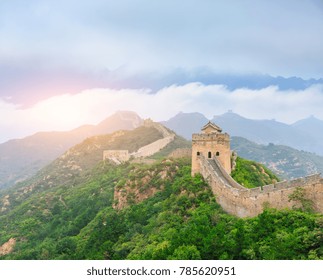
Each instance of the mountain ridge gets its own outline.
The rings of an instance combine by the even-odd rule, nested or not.
[[[231,137],[231,149],[235,151],[240,156],[246,159],[252,160],[263,164],[281,178],[284,179],[292,179],[306,176],[318,173],[323,173],[323,157],[312,153],[295,149],[288,146],[281,145],[277,145],[270,143],[266,145],[256,143],[241,137]]]
[[[14,139],[0,145],[0,189],[6,187],[10,186],[29,177],[51,161],[62,154],[70,147],[93,135],[104,134],[121,129],[132,129],[139,126],[143,121],[135,112],[119,111],[102,121],[96,125],[85,125],[66,132],[39,132],[23,139]],[[226,113],[218,116],[214,116],[212,120],[233,137],[242,137],[258,144],[267,145],[271,143],[275,145],[284,145],[302,151],[317,152],[315,153],[323,155],[323,121],[312,117],[301,120],[293,124],[289,125],[278,122],[274,120],[250,120],[230,111]],[[197,112],[193,113],[185,113],[181,112],[168,120],[161,123],[179,135],[191,140],[191,134],[200,131],[200,129],[209,120],[202,114]],[[321,167],[320,158],[314,158],[304,153],[298,160],[304,159],[306,163],[304,166],[300,161],[300,166],[303,166],[305,171],[292,169],[289,173],[284,166],[280,174],[288,178],[294,178],[308,174],[311,170],[321,172]],[[267,161],[258,157],[249,158],[247,154],[243,151],[242,156],[259,162],[266,163]],[[277,166],[277,163],[271,163],[270,166]],[[274,167],[272,170],[277,172]],[[295,153],[291,151],[288,153]]]
[[[315,118],[315,122],[311,121],[311,125],[309,130],[309,121],[305,119],[290,125],[274,120],[255,120],[246,118],[230,111],[229,111],[221,115],[215,116],[210,120],[218,125],[231,136],[242,137],[259,144],[267,144],[272,143],[278,145],[286,145],[299,150],[302,150],[323,155],[323,121]],[[162,122],[166,126],[187,139],[191,139],[191,135],[200,131],[200,129],[208,120],[204,115],[195,113],[179,113],[170,119]],[[300,124],[306,121],[306,125],[305,127]]]
[[[118,111],[96,125],[84,125],[69,131],[38,132],[22,139],[16,139],[10,140],[0,145],[0,189],[8,186],[25,179],[33,175],[41,168],[65,152],[66,150],[87,138],[95,135],[106,134],[120,129],[131,130],[141,125],[143,121],[136,113],[128,111]]]

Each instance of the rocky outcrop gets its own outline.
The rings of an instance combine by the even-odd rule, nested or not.
[[[153,168],[145,169],[135,167],[129,174],[129,178],[124,180],[120,180],[115,187],[114,192],[114,201],[113,208],[119,210],[120,210],[132,204],[136,204],[153,196],[159,191],[163,190],[165,186],[165,183],[172,179],[175,175],[178,167],[173,165],[171,160],[169,159],[163,161],[170,164],[164,165],[162,169],[157,166]]]
[[[0,256],[3,256],[11,253],[13,250],[16,244],[16,239],[14,238],[10,238],[7,242],[0,246]]]

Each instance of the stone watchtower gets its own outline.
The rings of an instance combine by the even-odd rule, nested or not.
[[[217,159],[228,174],[232,173],[231,172],[231,161],[230,140],[230,136],[226,133],[223,134],[221,128],[209,121],[201,130],[201,133],[192,135],[192,175],[200,172],[200,167],[198,157],[203,156],[209,159],[216,157]]]

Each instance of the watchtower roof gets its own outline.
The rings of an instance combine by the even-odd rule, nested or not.
[[[201,130],[203,134],[204,133],[221,133],[222,131],[222,129],[221,128],[210,121],[205,125],[203,126]]]

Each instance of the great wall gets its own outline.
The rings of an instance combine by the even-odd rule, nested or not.
[[[268,206],[279,209],[298,207],[300,206],[297,202],[290,200],[289,196],[295,191],[297,187],[301,187],[305,190],[306,198],[311,200],[315,211],[323,213],[323,180],[318,174],[289,181],[280,182],[272,185],[264,186],[252,189],[248,189],[235,182],[221,166],[217,159],[207,159],[202,155],[200,155],[198,160],[200,167],[200,172],[206,181],[210,186],[215,196],[217,201],[225,211],[239,217],[251,217],[260,214],[264,209],[264,207]]]
[[[175,134],[170,132],[162,125],[158,123],[153,122],[153,121],[149,119],[144,121],[143,126],[156,128],[161,134],[163,138],[157,140],[147,145],[140,148],[136,151],[130,154],[127,150],[105,150],[103,153],[103,160],[109,159],[110,160],[117,164],[127,161],[131,158],[137,159],[140,158],[148,157],[156,153],[165,147],[174,140]]]
[[[252,189],[248,189],[235,182],[229,174],[232,168],[227,163],[231,161],[230,155],[230,144],[228,134],[222,134],[221,129],[212,123],[208,123],[202,130],[202,134],[193,134],[192,143],[192,175],[200,173],[210,186],[217,201],[227,213],[240,217],[250,217],[255,216],[263,212],[264,208],[268,206],[279,209],[300,207],[300,202],[291,200],[290,195],[294,193],[298,188],[302,188],[305,193],[305,198],[313,203],[312,206],[315,212],[323,213],[323,178],[318,174],[313,175],[289,181],[285,181]]]
[[[323,213],[323,178],[318,174],[313,175],[288,181],[284,181],[273,184],[250,189],[246,188],[238,183],[229,175],[234,164],[232,161],[232,152],[230,149],[230,136],[226,133],[222,133],[222,129],[214,124],[210,122],[202,128],[201,133],[192,134],[192,149],[179,149],[172,152],[169,157],[175,157],[188,156],[191,152],[192,160],[192,176],[199,172],[210,186],[217,201],[227,213],[240,217],[252,217],[262,213],[265,207],[270,207],[280,209],[297,207],[301,206],[300,202],[289,198],[298,188],[302,188],[306,199],[312,202],[313,211]],[[126,150],[110,150],[104,151],[103,156],[104,160],[108,159],[118,164],[125,162],[131,159],[140,159],[151,156],[165,147],[174,140],[175,134],[169,131],[159,123],[155,123],[150,120],[146,120],[143,125],[149,127],[153,127],[161,133],[163,138],[140,148],[136,152],[130,153]]]

